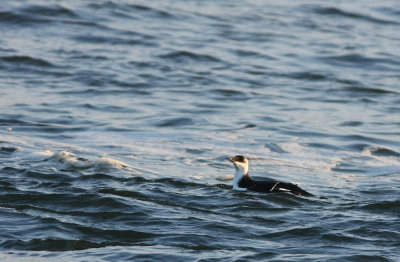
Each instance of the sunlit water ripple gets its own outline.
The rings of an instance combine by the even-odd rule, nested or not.
[[[393,0],[372,2],[364,1],[177,1],[173,2],[121,1],[5,0],[0,11],[0,261],[159,261],[255,260],[284,261],[398,261],[400,256],[400,88],[400,58],[399,54],[400,6]],[[233,168],[226,158],[241,153],[249,157],[251,174],[299,183],[316,197],[307,198],[286,194],[264,194],[232,191]]]

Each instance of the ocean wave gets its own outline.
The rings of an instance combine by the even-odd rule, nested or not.
[[[382,156],[388,156],[399,157],[400,155],[400,153],[388,148],[376,146],[374,147],[365,147],[363,151],[362,152],[363,155],[367,155]]]
[[[82,131],[87,129],[87,123],[79,123],[79,121],[75,121],[72,119],[64,120],[66,119],[56,119],[45,121],[39,122],[34,119],[30,120],[21,120],[29,117],[25,116],[19,116],[15,117],[8,115],[1,119],[0,118],[0,123],[9,126],[9,132],[13,131],[14,132],[18,132],[22,130],[27,130],[31,132],[38,132],[38,133],[42,132],[50,134],[51,133],[60,133],[69,132]],[[31,111],[41,112],[45,112],[50,109],[40,109],[36,109]],[[54,111],[62,112],[62,110],[55,109]]]
[[[6,249],[22,250],[43,251],[61,251],[80,250],[84,250],[90,248],[97,248],[104,247],[110,245],[110,243],[97,243],[93,241],[83,240],[75,240],[47,238],[48,239],[34,239],[23,241],[25,240],[10,240],[4,241],[0,243],[0,247]]]
[[[156,126],[161,127],[177,127],[192,126],[196,126],[201,124],[205,124],[206,122],[205,120],[191,117],[176,117],[178,118],[173,118],[162,120],[155,124]]]
[[[0,57],[0,61],[1,61],[12,64],[21,65],[35,66],[44,67],[56,67],[52,63],[46,60],[32,57],[28,56],[2,56]]]
[[[192,51],[175,51],[169,53],[160,55],[160,58],[171,60],[173,60],[176,62],[188,62],[192,61],[199,62],[221,62],[221,60],[215,56],[197,53],[196,53]]]
[[[346,11],[340,8],[334,7],[317,7],[313,9],[315,13],[323,15],[336,16],[347,18],[363,20],[369,22],[380,24],[389,25],[397,25],[398,23],[399,22],[379,18],[356,12],[350,11]]]
[[[22,13],[10,11],[2,11],[4,12],[0,12],[0,23],[13,24],[19,25],[23,26],[29,24],[44,23],[48,23],[52,20],[48,18],[38,17],[34,15],[29,15]]]
[[[111,1],[107,1],[109,2],[100,4],[98,3],[89,3],[88,6],[93,9],[98,10],[104,9],[109,10],[129,11],[129,13],[135,13],[140,12],[144,15],[150,15],[153,17],[160,19],[170,19],[177,18],[173,12],[172,11],[174,10],[163,10],[162,8],[158,8],[154,6],[142,4],[131,4],[119,3]]]
[[[393,201],[388,200],[386,201],[380,201],[373,203],[367,204],[360,206],[360,208],[365,210],[377,212],[388,212],[392,211],[392,212],[400,214],[399,209],[400,211],[400,200],[391,200]]]
[[[300,80],[315,81],[321,81],[330,80],[330,76],[322,73],[314,72],[309,72],[306,71],[302,72],[296,72],[285,75],[285,76],[290,77],[294,79]]]
[[[45,5],[47,6],[39,5],[30,5],[30,6],[20,9],[20,11],[26,14],[39,15],[53,17],[61,17],[76,18],[78,15],[72,10],[61,5]]]
[[[74,40],[80,43],[88,43],[98,45],[102,45],[106,44],[113,45],[126,45],[130,46],[137,45],[145,45],[147,46],[156,45],[156,42],[148,40],[149,37],[141,36],[133,36],[130,38],[126,36],[124,37],[111,37],[108,35],[101,36],[101,35],[86,34],[84,35],[78,35],[73,37],[73,41]]]
[[[347,54],[332,55],[326,56],[322,56],[316,57],[324,62],[328,64],[340,66],[345,67],[359,67],[367,69],[371,69],[382,71],[391,71],[396,69],[400,63],[397,59],[390,57],[381,57],[375,56],[377,57],[368,56],[364,54],[360,53],[345,53]]]
[[[16,147],[10,146],[4,146],[0,147],[0,152],[3,153],[9,154],[17,152],[21,152],[24,150],[21,147],[17,146]]]
[[[381,95],[388,94],[398,94],[399,92],[392,90],[381,88],[375,88],[360,86],[356,86],[352,85],[354,86],[348,86],[343,88],[343,90],[353,93],[362,93],[374,95],[378,95],[383,94]]]

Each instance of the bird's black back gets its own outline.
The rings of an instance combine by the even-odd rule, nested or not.
[[[308,196],[312,196],[312,194],[302,189],[298,186],[294,184],[277,181],[257,181],[252,179],[247,175],[246,174],[239,182],[238,186],[242,188],[246,188],[253,191],[267,193],[272,193],[288,191],[296,195]]]

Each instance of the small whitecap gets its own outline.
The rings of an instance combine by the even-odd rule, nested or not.
[[[56,154],[56,158],[60,161],[64,161],[66,159],[72,158],[76,158],[76,155],[73,153],[66,151],[61,151]]]
[[[22,147],[18,146],[15,147],[15,152],[23,152],[24,150]]]
[[[203,180],[204,179],[204,175],[198,174],[199,175],[195,175],[193,178],[197,180]]]
[[[54,151],[53,153],[52,151],[47,149],[47,150],[36,152],[37,155],[44,156],[52,156],[54,155]]]
[[[23,148],[22,148],[18,146],[12,147],[11,145],[10,147],[4,146],[5,147],[1,147],[0,150],[3,151],[10,153],[23,152]]]
[[[68,168],[90,168],[94,166],[95,165],[93,161],[87,160],[82,160],[77,158],[75,154],[67,151],[59,151],[55,156],[56,159],[63,164]]]
[[[37,151],[31,152],[26,154],[24,157],[31,160],[35,160],[38,161],[46,159],[51,158],[55,155],[54,154],[51,150],[46,149],[48,150]]]
[[[230,175],[226,174],[228,175],[223,175],[216,177],[216,180],[223,181],[228,181],[233,180],[234,176],[235,175],[228,174]]]
[[[106,157],[101,157],[100,159],[96,161],[95,166],[97,168],[117,168],[121,169],[122,168],[131,167],[130,165],[125,163],[121,161]]]

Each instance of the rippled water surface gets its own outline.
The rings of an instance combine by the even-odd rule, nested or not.
[[[373,1],[207,1],[122,1],[6,0],[0,4],[0,261],[209,261],[257,260],[284,261],[398,261],[400,256],[400,5],[396,0]],[[242,153],[250,158],[250,175],[295,182],[317,196],[308,198],[285,194],[264,194],[232,191],[233,166],[226,158]]]

